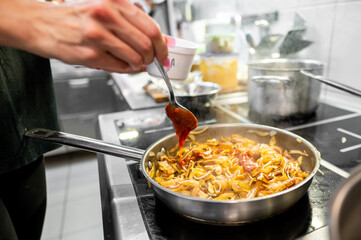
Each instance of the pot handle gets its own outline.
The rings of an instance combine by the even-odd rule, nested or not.
[[[339,83],[333,80],[327,79],[321,76],[317,75],[315,75],[307,71],[303,70],[300,70],[301,74],[319,81],[333,87],[338,89],[349,93],[357,96],[361,97],[361,91],[357,89],[351,87],[341,83]]]
[[[251,81],[253,81],[257,83],[262,83],[271,82],[278,83],[282,83],[285,85],[291,85],[294,81],[295,80],[291,77],[287,76],[278,76],[270,75],[267,75],[263,76],[253,76],[251,79]]]
[[[89,151],[98,153],[102,153],[134,160],[139,161],[141,160],[145,152],[144,150],[121,145],[118,145],[101,141],[96,139],[86,137],[68,133],[45,129],[37,128],[25,132],[24,135],[28,137],[35,138],[64,145],[76,147]]]

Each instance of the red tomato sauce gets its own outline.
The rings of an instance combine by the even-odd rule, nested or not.
[[[190,132],[197,127],[198,123],[196,117],[188,110],[180,108],[176,108],[175,106],[168,103],[168,104],[165,109],[166,111],[167,116],[171,119],[174,125],[174,127],[176,131],[176,135],[179,139],[179,149],[181,149],[184,145],[184,143]]]

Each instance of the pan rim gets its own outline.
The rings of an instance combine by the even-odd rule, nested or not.
[[[178,197],[185,199],[189,201],[212,203],[221,204],[238,204],[242,202],[248,202],[246,203],[263,201],[267,199],[273,199],[299,188],[306,184],[311,183],[312,179],[319,169],[321,160],[321,155],[314,145],[307,140],[300,136],[289,131],[275,127],[266,125],[249,123],[226,123],[224,124],[215,124],[199,126],[196,130],[200,128],[213,126],[216,127],[252,127],[261,128],[264,130],[274,130],[285,134],[290,135],[296,139],[300,139],[305,144],[315,153],[315,165],[313,169],[305,179],[301,182],[285,190],[265,196],[248,199],[225,200],[205,199],[194,197],[187,196],[173,191],[166,188],[162,186],[150,177],[146,171],[144,167],[144,160],[145,156],[147,156],[154,146],[168,138],[174,137],[175,133],[166,136],[158,140],[146,149],[143,155],[140,166],[142,173],[151,184],[152,186],[154,185],[161,190]]]

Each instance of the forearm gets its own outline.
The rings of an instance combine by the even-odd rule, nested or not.
[[[99,68],[109,71],[120,72],[136,72],[144,69],[145,65],[151,63],[156,56],[160,62],[164,62],[168,54],[164,38],[158,25],[142,11],[126,0],[90,0],[57,5],[47,2],[39,2],[35,0],[0,0],[0,44],[20,49],[45,57],[58,59],[70,64],[78,64],[93,68]]]
[[[37,54],[44,57],[55,57],[49,49],[50,48],[56,48],[56,47],[60,41],[64,41],[77,44],[81,41],[81,30],[80,21],[75,11],[72,7],[65,5],[61,7],[55,5],[49,2],[41,2],[34,0],[0,0],[0,17],[3,21],[0,21],[0,45],[13,47]]]
[[[0,44],[3,45],[20,48],[24,43],[26,44],[25,38],[31,40],[32,37],[31,30],[27,28],[28,15],[29,13],[27,9],[33,9],[33,6],[38,6],[40,9],[40,3],[32,1],[24,0],[26,1],[18,0],[10,0],[12,1],[4,0],[0,0],[0,19],[3,19],[0,22]]]

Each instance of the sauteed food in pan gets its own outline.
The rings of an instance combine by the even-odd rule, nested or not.
[[[224,200],[245,199],[264,196],[282,191],[295,185],[304,180],[310,174],[301,170],[302,157],[308,155],[304,152],[296,150],[286,150],[276,146],[276,141],[274,136],[272,136],[269,144],[259,143],[241,136],[235,134],[228,137],[222,137],[218,140],[214,139],[210,139],[202,143],[198,143],[194,138],[189,146],[181,148],[179,151],[177,147],[169,151],[163,149],[158,153],[154,155],[158,163],[157,169],[154,163],[149,162],[147,171],[150,177],[162,186],[166,188],[184,195],[206,199]]]
[[[213,124],[191,132],[184,147],[179,151],[179,140],[176,134],[168,135],[149,146],[147,150],[142,150],[104,142],[80,136],[43,129],[35,129],[27,131],[24,135],[71,146],[75,146],[88,150],[137,160],[141,157],[140,168],[142,173],[149,182],[156,196],[167,206],[174,211],[186,217],[199,222],[221,225],[236,225],[268,218],[284,211],[296,203],[300,198],[304,196],[320,166],[321,156],[315,147],[305,139],[288,131],[268,126],[252,124]],[[213,200],[218,197],[228,200]],[[191,197],[183,194],[193,195],[198,197]],[[240,136],[231,136],[236,133]],[[156,182],[155,179],[163,181]],[[274,192],[274,194],[265,195]]]

